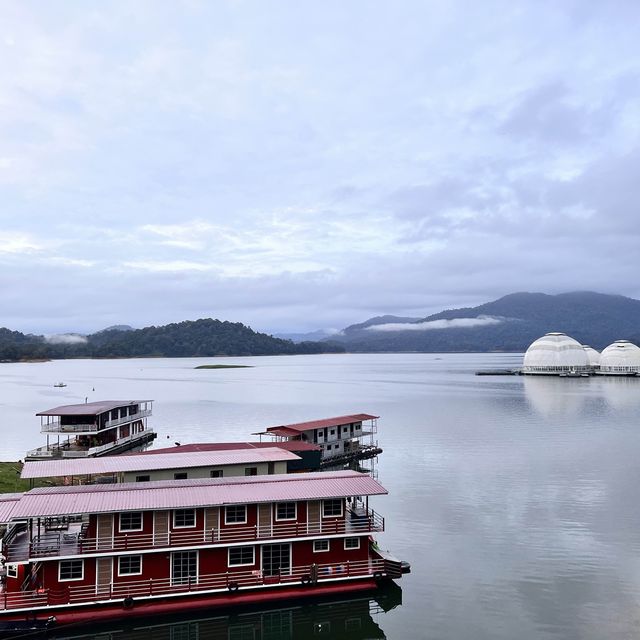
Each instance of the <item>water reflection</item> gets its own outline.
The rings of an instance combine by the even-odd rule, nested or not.
[[[58,640],[178,640],[283,640],[311,638],[324,638],[328,640],[350,640],[383,639],[387,637],[379,624],[385,613],[402,604],[402,589],[394,583],[388,583],[371,595],[303,601],[298,604],[280,608],[231,610],[226,613],[204,618],[200,616],[175,618],[159,624],[155,621],[134,621],[115,623],[108,626],[92,627],[90,633],[85,627],[82,632],[63,631],[51,633],[46,637]]]
[[[585,408],[586,403],[592,403],[599,398],[605,402],[611,409],[637,409],[640,405],[640,379],[625,377],[600,377],[563,379],[553,376],[523,376],[523,384],[527,400],[530,406],[544,417],[558,417],[573,418],[578,416]]]

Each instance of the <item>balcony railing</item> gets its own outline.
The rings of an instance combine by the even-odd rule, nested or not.
[[[119,600],[126,598],[142,598],[151,596],[196,594],[200,592],[211,592],[233,590],[254,587],[276,587],[296,584],[321,583],[327,580],[371,577],[385,574],[385,561],[381,559],[366,560],[295,566],[288,571],[270,575],[260,570],[229,571],[215,574],[206,574],[177,580],[169,578],[131,581],[101,585],[60,587],[56,589],[44,589],[15,593],[0,593],[0,610],[15,609],[24,609],[33,610],[41,607],[88,602]]]
[[[113,419],[107,420],[103,426],[93,423],[67,424],[62,424],[60,420],[51,421],[41,426],[41,433],[94,433],[108,429],[123,424],[135,421],[151,415],[151,409],[141,410],[134,414]]]
[[[384,531],[384,518],[372,510],[367,512],[361,511],[356,514],[349,511],[347,519],[331,520],[308,523],[273,523],[268,526],[237,526],[204,530],[176,531],[150,534],[142,533],[134,533],[107,538],[86,538],[78,529],[65,532],[48,532],[33,539],[29,545],[28,558],[39,558],[108,552],[116,552],[158,549],[165,547],[214,546],[238,543],[252,543],[268,540],[339,535],[361,535]],[[25,559],[18,548],[9,547],[9,560]]]
[[[80,448],[74,443],[67,447],[66,443],[60,444],[50,444],[48,448],[45,446],[27,452],[27,458],[81,458],[94,456],[102,452],[139,439],[146,439],[153,433],[153,429],[144,429],[144,430],[119,439],[113,442],[89,448]]]

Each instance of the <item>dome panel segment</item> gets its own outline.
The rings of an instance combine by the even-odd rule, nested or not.
[[[540,375],[560,375],[588,373],[590,369],[588,354],[578,341],[563,333],[555,332],[549,333],[534,341],[529,347],[524,355],[523,374]]]

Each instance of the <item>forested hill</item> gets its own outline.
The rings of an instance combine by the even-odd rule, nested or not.
[[[157,327],[153,326],[135,330],[108,329],[85,337],[77,336],[66,336],[52,340],[42,336],[28,335],[0,328],[0,360],[11,361],[34,359],[85,357],[184,357],[217,356],[284,355],[341,352],[345,348],[332,344],[313,342],[294,343],[257,332],[242,324],[211,319],[201,319]]]
[[[524,351],[534,340],[548,332],[557,331],[567,333],[582,343],[601,349],[618,339],[627,339],[640,345],[640,301],[628,297],[590,292],[573,292],[555,295],[536,293],[515,293],[476,307],[446,310],[419,320],[397,318],[388,322],[381,322],[379,318],[348,327],[338,334],[332,336],[332,340],[341,342],[349,352],[391,352],[414,351],[422,352],[483,351]]]

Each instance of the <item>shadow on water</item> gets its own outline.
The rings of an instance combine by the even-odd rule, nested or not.
[[[207,617],[193,615],[167,618],[161,621],[154,619],[145,620],[115,621],[111,624],[73,629],[69,626],[38,636],[60,640],[221,640],[289,640],[321,637],[330,640],[350,640],[383,639],[387,637],[381,627],[385,613],[402,604],[402,589],[394,583],[387,583],[372,593],[365,595],[294,602],[280,608],[249,608],[235,609]]]

